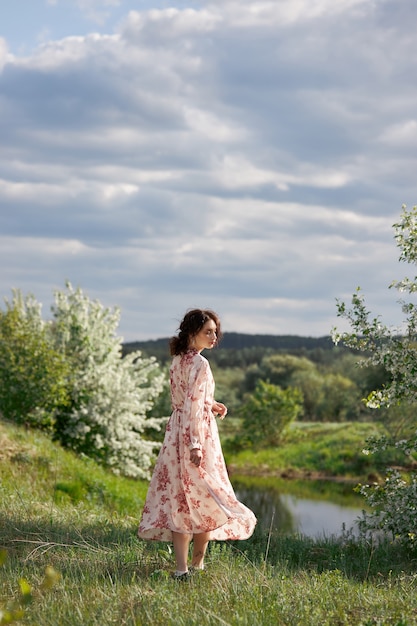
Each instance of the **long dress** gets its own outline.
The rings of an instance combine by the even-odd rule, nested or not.
[[[229,479],[222,451],[216,420],[212,412],[214,397],[214,381],[208,360],[195,350],[190,350],[186,353],[174,356],[170,370],[172,413],[167,425],[163,444],[159,453],[149,487],[139,526],[138,537],[148,540],[172,541],[172,531],[194,534],[208,531],[212,540],[247,539],[253,532],[257,521],[254,513],[237,499]],[[190,461],[190,450],[199,447],[202,451],[202,460],[199,468]]]

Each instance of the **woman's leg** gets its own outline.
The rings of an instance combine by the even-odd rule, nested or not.
[[[173,544],[176,561],[176,570],[180,572],[184,572],[188,570],[188,564],[187,566],[188,557],[188,553],[191,536],[190,534],[179,533],[177,532],[173,532]]]
[[[207,548],[210,538],[210,532],[205,533],[199,533],[193,535],[193,545],[192,562],[192,566],[198,569],[204,569],[204,559]]]

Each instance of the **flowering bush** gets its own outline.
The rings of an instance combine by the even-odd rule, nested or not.
[[[74,290],[68,282],[65,291],[56,291],[52,322],[43,322],[41,315],[41,307],[31,295],[24,299],[17,291],[5,312],[0,312],[0,410],[4,416],[19,422],[52,429],[54,437],[64,445],[96,459],[115,471],[128,476],[147,478],[158,442],[149,440],[148,433],[160,429],[166,418],[149,417],[154,402],[162,390],[166,375],[162,373],[155,358],[143,358],[140,352],[134,352],[123,358],[121,340],[116,334],[120,311],[105,308],[97,301],[92,301],[79,289]]]
[[[117,472],[134,477],[147,477],[157,443],[143,438],[144,429],[160,429],[163,420],[146,416],[162,389],[164,378],[155,359],[142,357],[139,351],[131,353],[123,359],[121,340],[115,334],[119,319],[119,310],[106,309],[97,301],[92,301],[79,289],[75,290],[67,283],[67,290],[55,292],[55,304],[52,308],[54,319],[53,332],[56,346],[64,355],[70,366],[68,385],[70,400],[69,406],[56,417],[55,434],[62,444],[97,459]]]
[[[412,302],[399,301],[406,319],[403,329],[392,329],[381,323],[379,317],[371,318],[370,313],[366,308],[363,297],[359,288],[352,298],[352,306],[349,310],[344,303],[338,302],[338,315],[348,320],[353,332],[340,333],[333,329],[333,339],[337,344],[340,340],[347,346],[366,354],[358,364],[363,367],[371,365],[382,365],[389,374],[389,380],[383,388],[374,390],[366,400],[367,406],[375,409],[402,404],[409,410],[417,401],[417,306]],[[417,475],[403,476],[398,472],[388,468],[386,480],[383,485],[366,485],[359,488],[373,512],[365,515],[361,523],[363,530],[381,529],[392,532],[395,537],[404,542],[414,542],[416,537]],[[417,206],[408,211],[404,205],[400,222],[394,225],[396,242],[401,251],[400,260],[412,264],[417,264]],[[413,460],[413,456],[417,449],[417,440],[415,418],[413,416],[414,430],[413,434],[399,441],[386,438],[369,442],[367,452],[372,452],[394,446],[403,450],[406,458]],[[417,277],[411,279],[407,278],[389,285],[401,292],[406,292],[411,295],[417,291]]]
[[[359,521],[359,528],[364,531],[382,531],[389,534],[405,543],[414,543],[417,539],[417,477],[413,474],[406,481],[399,471],[394,469],[388,469],[385,481],[382,485],[362,485],[357,489],[365,498],[372,511],[363,513],[362,517]]]

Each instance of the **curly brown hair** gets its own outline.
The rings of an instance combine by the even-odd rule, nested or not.
[[[172,356],[185,353],[189,348],[190,339],[196,335],[197,335],[204,325],[210,319],[216,323],[217,343],[218,344],[222,336],[220,319],[214,311],[207,309],[190,309],[185,315],[179,326],[179,332],[178,336],[173,336],[170,340],[169,344],[170,352]]]

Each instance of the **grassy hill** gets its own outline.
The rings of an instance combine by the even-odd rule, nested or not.
[[[206,571],[184,584],[171,580],[169,573],[174,565],[170,544],[148,543],[137,540],[136,529],[147,486],[146,482],[116,477],[86,458],[80,458],[51,442],[45,435],[0,422],[0,624],[16,622],[36,626],[120,626],[175,625],[318,626],[387,624],[405,626],[417,623],[417,581],[414,555],[389,541],[356,543],[350,536],[338,541],[268,535],[257,530],[247,542],[211,543]]]

